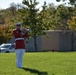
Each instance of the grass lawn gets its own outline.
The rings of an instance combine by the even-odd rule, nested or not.
[[[15,53],[0,53],[0,75],[76,75],[76,52],[28,52],[24,54],[23,59],[23,68],[21,69],[16,68],[15,65],[16,67],[15,62]]]

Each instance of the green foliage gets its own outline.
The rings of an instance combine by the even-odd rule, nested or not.
[[[43,34],[43,30],[45,29],[44,26],[43,20],[42,20],[44,17],[45,16],[44,11],[40,13],[39,14],[39,9],[36,8],[36,5],[38,5],[38,2],[35,0],[31,1],[33,0],[26,1],[28,0],[23,0],[23,4],[27,6],[28,7],[27,10],[28,13],[27,14],[26,12],[27,16],[23,18],[23,24],[24,24],[30,28],[31,29],[31,33],[32,35],[37,37],[38,36]],[[43,10],[45,10],[44,8]],[[24,9],[23,11],[25,11]],[[45,6],[44,5],[44,7],[45,7]]]
[[[45,30],[48,30],[55,29],[56,25],[55,27],[56,22],[55,24],[55,18],[56,10],[54,5],[52,4],[47,5],[49,6],[45,6],[46,8],[44,9],[46,10],[41,12],[45,14],[44,15],[43,22],[45,26]]]
[[[60,2],[60,0],[55,0],[58,2]]]
[[[57,7],[55,18],[56,22],[58,26],[57,27],[58,29],[65,30],[67,26],[66,22],[69,17],[70,14],[69,13],[68,7],[66,7],[62,5],[61,5]]]
[[[67,3],[75,6],[76,7],[75,1],[76,1],[76,0],[68,0],[70,2],[67,2]],[[55,0],[58,2],[63,1],[63,2],[68,1],[66,0]]]
[[[41,13],[39,13],[39,9],[36,8],[36,7],[38,4],[39,3],[35,0],[23,0],[23,4],[27,6],[27,8],[28,12],[29,12],[25,18],[24,20],[23,18],[23,23],[27,25],[27,27],[28,25],[31,30],[32,37],[34,38],[35,49],[37,52],[36,39],[39,35],[43,35],[44,34],[44,30],[45,26],[42,19],[43,19],[45,15],[44,12],[45,14],[45,9],[46,3],[44,2],[43,12]],[[45,19],[46,19],[46,18],[45,17]]]
[[[76,16],[72,16],[70,21],[70,18],[67,22],[68,25],[70,30],[73,31],[75,31],[76,33]]]
[[[7,26],[4,25],[2,26],[0,26],[0,44],[8,42],[11,38],[12,32],[12,30],[9,26],[5,25]]]
[[[72,3],[74,3],[76,1],[74,0],[68,0]]]
[[[0,24],[4,24],[5,21],[3,16],[1,14],[0,16]]]

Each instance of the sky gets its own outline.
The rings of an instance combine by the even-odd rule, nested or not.
[[[18,3],[22,3],[23,0],[0,0],[0,9],[5,9],[11,6],[10,5],[13,1],[16,5]],[[52,3],[54,3],[54,5],[58,5],[62,3],[63,2],[56,2],[56,0],[37,0],[35,0],[39,2],[39,5],[37,6],[41,7],[43,5],[44,1],[48,2],[47,3],[47,4]]]

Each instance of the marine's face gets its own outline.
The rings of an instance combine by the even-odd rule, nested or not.
[[[22,27],[20,26],[16,26],[16,29],[20,29]]]

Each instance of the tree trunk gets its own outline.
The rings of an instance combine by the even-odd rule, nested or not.
[[[37,51],[37,45],[36,38],[38,37],[34,36],[34,43],[35,51]]]
[[[73,51],[73,31],[71,34],[71,51]]]

